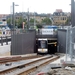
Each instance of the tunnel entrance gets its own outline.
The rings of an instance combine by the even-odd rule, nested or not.
[[[57,40],[53,39],[55,40],[52,39],[50,40],[48,40],[48,52],[49,54],[53,54],[57,52]]]
[[[36,42],[37,46],[36,44],[37,52],[38,53],[42,53],[43,54],[44,53],[53,54],[57,52],[57,39],[52,39],[54,38],[48,39],[47,38],[45,39],[41,38],[43,39],[37,40],[37,44]]]

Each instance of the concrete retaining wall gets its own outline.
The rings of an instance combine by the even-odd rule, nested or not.
[[[11,50],[11,42],[9,42],[7,46],[6,43],[3,43],[3,46],[0,45],[0,56],[10,56]]]

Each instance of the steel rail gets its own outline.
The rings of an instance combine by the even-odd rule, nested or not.
[[[0,64],[3,64],[4,62],[4,64],[8,62],[16,62],[17,61],[30,59],[42,57],[41,55],[37,55],[33,56],[29,56],[23,57],[21,56],[9,57],[0,58]]]
[[[54,57],[50,56],[49,57],[45,57],[36,59],[27,63],[26,63],[12,67],[7,69],[3,70],[0,71],[0,75],[26,75],[30,73],[31,72],[32,72],[38,68],[47,64],[59,58],[59,56],[52,56]]]
[[[24,67],[26,67],[29,66],[30,64],[37,63],[39,61],[39,62],[43,60],[45,60],[52,57],[50,54],[49,56],[44,56],[44,57],[37,58],[37,59],[35,58],[35,59],[27,60],[27,61],[26,60],[21,61],[21,63],[18,62],[18,63],[16,63],[9,66],[5,66],[5,68],[2,68],[2,69],[0,68],[0,75],[6,75],[7,74],[8,75],[8,73],[12,72],[18,69],[20,69]],[[4,65],[3,65],[4,66]],[[11,74],[10,74],[11,75]]]

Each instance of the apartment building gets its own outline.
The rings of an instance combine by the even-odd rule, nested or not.
[[[0,26],[4,26],[8,24],[7,23],[6,19],[9,14],[0,14]]]
[[[53,23],[56,25],[65,25],[66,22],[68,18],[67,14],[60,9],[61,10],[56,10],[53,14]]]
[[[28,14],[29,16],[29,21],[30,19],[34,19],[39,23],[41,23],[43,19],[48,18],[46,17],[50,18],[50,14],[42,14],[34,13],[28,12],[30,13],[26,12],[22,12],[20,13],[15,13],[15,20],[18,20],[21,16],[23,19],[27,19],[28,21]],[[11,14],[7,17],[10,18],[11,18]]]
[[[46,14],[34,14],[36,15],[32,14],[34,15],[30,15],[30,19],[34,19],[39,23],[41,23],[43,19],[44,19],[48,17]]]

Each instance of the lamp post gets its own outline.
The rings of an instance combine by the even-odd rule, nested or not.
[[[14,1],[13,4],[13,34],[14,34],[15,22],[15,18],[14,11],[15,9],[14,8],[15,6],[19,6],[20,5],[15,5]]]
[[[12,25],[12,6],[10,6],[10,13],[11,23],[11,27]]]
[[[71,0],[71,23],[73,28],[75,25],[75,20],[74,22],[75,19],[75,15],[74,17],[75,13],[75,0]]]
[[[30,24],[29,17],[30,19],[29,14],[29,7],[28,9],[28,21],[27,30],[28,28],[29,30]]]
[[[14,1],[13,4],[13,33],[14,35],[14,30],[15,22],[14,11]]]
[[[35,15],[35,11],[34,13],[34,30],[35,28],[36,24]]]

